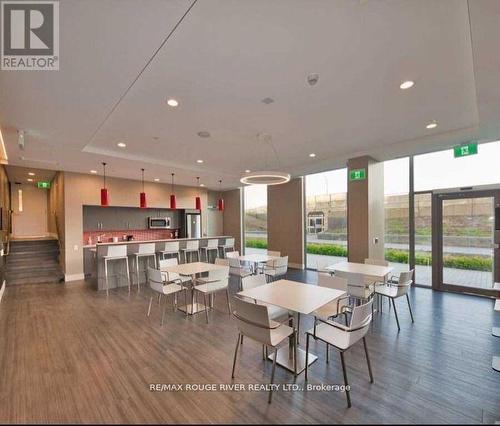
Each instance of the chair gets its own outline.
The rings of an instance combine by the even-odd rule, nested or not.
[[[205,252],[205,257],[206,261],[210,263],[209,255],[210,251],[214,251],[215,249],[215,258],[219,257],[218,256],[218,239],[209,239],[206,246],[200,248],[200,250]]]
[[[367,286],[365,282],[365,278],[364,274],[340,271],[336,271],[335,276],[346,279],[348,284],[348,292],[349,296],[354,298],[362,302],[369,299],[373,294],[373,286]]]
[[[226,258],[239,258],[240,254],[239,256],[239,251],[230,251],[232,252],[227,252],[226,254]]]
[[[155,268],[157,267],[157,263],[155,247],[155,243],[148,243],[144,244],[139,244],[138,248],[138,252],[134,253],[134,260],[135,270],[137,277],[137,282],[138,292],[140,289],[140,271],[146,272],[148,269],[140,270],[139,266],[139,262],[141,258],[146,258],[147,262],[148,262],[147,267],[149,267],[149,260],[152,256],[154,263]]]
[[[231,253],[227,253],[227,259],[229,263],[230,268],[229,270],[229,274],[238,278],[238,282],[240,290],[242,289],[242,278],[253,274],[251,267],[246,266],[242,265],[238,257],[231,257],[229,256]],[[238,252],[233,252],[234,254]]]
[[[178,258],[166,258],[168,259],[163,259],[159,261],[159,269],[164,277],[164,281],[169,282],[173,282],[175,281],[180,282],[183,284],[190,282],[191,278],[187,276],[183,276],[177,273],[173,272],[166,271],[165,269],[169,267],[169,266],[173,266],[178,265]]]
[[[219,257],[215,259],[215,264],[218,265],[229,266],[229,260],[226,258],[219,258]]]
[[[315,317],[314,330],[316,330],[318,320],[326,321],[332,318],[335,318],[342,314],[345,316],[347,322],[348,300],[350,296],[344,296],[344,297],[334,300],[321,307],[312,313]],[[343,291],[347,293],[348,289],[348,283],[347,279],[336,276],[324,275],[318,275],[318,286]]]
[[[148,267],[147,274],[147,280],[152,292],[149,303],[147,314],[149,318],[151,309],[153,297],[153,291],[159,294],[159,305],[161,308],[161,296],[175,295],[172,300],[174,311],[177,305],[177,293],[184,291],[185,305],[187,301],[186,289],[180,280],[174,280],[165,282],[163,279],[163,273],[159,270],[154,268]],[[167,302],[167,296],[165,299],[165,304],[162,315],[160,324],[163,326]],[[176,258],[171,260],[177,260]]]
[[[389,267],[389,262],[385,260],[370,258],[366,258],[364,262],[366,264]]]
[[[263,272],[268,280],[274,280],[279,277],[286,275],[288,267],[288,256],[284,256],[286,257],[282,257],[275,259],[267,261],[263,271]]]
[[[235,239],[236,238],[226,238],[224,243],[218,246],[218,248],[222,250],[222,257],[225,257],[226,255],[226,251],[230,250],[234,251]]]
[[[372,305],[373,301],[371,298],[367,303],[353,308],[350,325],[346,326],[330,321],[323,321],[317,326],[316,330],[309,330],[306,334],[306,344],[305,379],[307,382],[308,376],[308,357],[310,336],[326,343],[326,356],[327,364],[329,361],[329,346],[332,346],[339,350],[341,361],[348,407],[351,407],[350,393],[344,356],[344,353],[360,340],[363,340],[363,342],[370,380],[373,384],[373,376],[365,336],[372,320]]]
[[[278,251],[267,250],[266,253],[269,256],[277,257],[281,257],[281,253],[282,252]],[[260,263],[257,268],[257,273],[263,273],[265,267],[267,263],[267,262],[265,263]]]
[[[330,266],[332,264],[332,260],[329,259],[324,257],[318,257],[317,262],[317,267],[318,277],[320,274],[322,275],[332,276],[332,271],[326,269],[326,267]]]
[[[127,251],[127,245],[109,245],[107,248],[107,255],[103,256],[104,262],[104,272],[106,287],[106,294],[109,295],[108,270],[108,262],[110,261],[125,260],[126,266],[126,270],[128,285],[129,293],[131,288],[130,279],[129,264],[128,260]],[[121,274],[114,274],[117,275],[123,275]]]
[[[395,303],[395,299],[404,296],[406,296],[408,306],[412,322],[414,324],[414,319],[408,294],[408,292],[413,282],[413,277],[414,271],[413,269],[409,271],[400,273],[399,279],[394,280],[392,276],[388,283],[375,285],[375,294],[376,294],[382,297],[387,297],[392,303],[397,324],[398,330],[400,332],[400,326]]]
[[[182,251],[184,255],[184,259],[185,263],[188,263],[188,253],[189,255],[189,260],[192,261],[192,253],[196,253],[198,262],[200,261],[199,240],[189,240],[186,242],[186,246]]]
[[[267,250],[267,255],[270,256],[281,257],[281,252],[279,251],[275,251]]]
[[[166,242],[164,246],[164,249],[158,252],[160,260],[161,259],[165,259],[167,254],[168,255],[175,255],[179,261],[180,263],[180,245],[179,241],[175,241],[171,242]]]
[[[207,296],[215,294],[218,292],[225,291],[226,295],[229,315],[231,312],[230,298],[228,289],[229,279],[229,267],[218,270],[210,271],[207,278],[200,278],[196,280],[196,286],[192,289],[197,293],[201,293],[204,299],[206,319],[207,323],[209,323]]]
[[[268,284],[263,274],[258,275],[252,275],[241,278],[241,284],[242,290],[246,290]],[[242,297],[242,299],[250,301],[263,305],[266,305],[268,308],[269,318],[273,320],[277,320],[282,317],[289,317],[288,310],[279,307],[274,305],[270,305],[263,303],[255,301],[257,300]]]
[[[274,349],[273,365],[270,384],[272,385],[274,381],[277,353],[278,347],[282,342],[286,341],[291,334],[295,336],[293,328],[281,323],[274,321],[269,318],[269,310],[268,306],[257,304],[236,298],[234,299],[235,309],[233,314],[237,321],[238,330],[238,334],[233,362],[232,377],[234,380],[237,356],[241,338],[245,336],[263,345]],[[270,387],[268,403],[271,403],[272,399],[273,386]]]

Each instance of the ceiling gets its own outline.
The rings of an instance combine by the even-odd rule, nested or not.
[[[6,165],[6,170],[7,176],[10,182],[14,183],[18,183],[28,185],[36,185],[36,183],[40,181],[45,182],[51,182],[54,177],[56,172],[51,170],[33,168],[29,168]],[[28,179],[32,179],[32,182],[28,181]],[[32,175],[28,174],[32,172]]]
[[[500,56],[496,54],[500,37],[500,2],[495,0],[345,1],[313,0],[200,0],[196,1],[168,0],[67,0],[60,3],[60,71],[0,71],[0,123],[10,165],[88,173],[92,169],[102,172],[100,162],[107,161],[109,175],[140,180],[140,168],[146,168],[146,179],[168,182],[173,171],[179,184],[194,184],[197,175],[208,188],[217,188],[221,178],[225,189],[240,186],[239,179],[245,170],[277,169],[297,176],[343,166],[348,158],[364,154],[382,160],[439,149],[470,140],[489,141],[500,136]],[[25,148],[22,152],[17,144],[17,129],[25,130]],[[313,87],[305,81],[309,73],[319,73],[319,82]],[[404,91],[398,86],[404,80],[415,80],[415,87]],[[176,98],[180,105],[174,109],[165,104],[168,97]],[[425,126],[434,119],[439,125],[433,130]],[[199,131],[209,131],[210,138],[199,138]],[[275,101],[266,105],[262,100],[268,97]],[[118,148],[117,142],[125,142],[127,148]]]

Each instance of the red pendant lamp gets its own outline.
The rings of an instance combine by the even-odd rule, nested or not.
[[[147,208],[146,195],[144,188],[144,168],[141,169],[142,175],[142,191],[140,194],[140,208]]]
[[[197,210],[201,210],[202,208],[201,203],[201,199],[199,195],[199,183],[200,177],[195,178],[197,179],[198,194],[195,199],[195,209]]]
[[[109,206],[109,195],[108,191],[106,187],[106,164],[108,164],[104,162],[102,163],[103,167],[103,188],[101,188],[101,207],[105,207]]]
[[[220,198],[218,200],[218,210],[220,211],[224,211],[224,199],[222,197],[222,192],[221,188],[222,180],[219,180]]]
[[[174,190],[174,173],[171,174],[172,178],[172,191],[170,197],[170,208],[172,209],[176,209],[176,196]]]

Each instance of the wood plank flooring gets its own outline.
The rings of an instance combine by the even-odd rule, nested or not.
[[[0,307],[0,423],[50,422],[105,423],[489,423],[500,420],[500,374],[491,369],[492,354],[500,354],[500,340],[491,336],[491,327],[499,324],[500,318],[493,312],[493,301],[476,297],[434,292],[426,289],[413,289],[411,295],[416,323],[412,325],[404,300],[397,301],[402,331],[398,333],[392,312],[385,303],[383,314],[377,314],[367,338],[370,351],[375,382],[370,385],[362,345],[353,348],[346,355],[353,407],[347,410],[344,394],[333,392],[276,392],[269,406],[266,392],[151,392],[148,386],[155,383],[231,383],[232,358],[237,333],[235,323],[227,314],[224,296],[218,297],[207,326],[203,313],[186,319],[181,312],[168,309],[165,326],[160,327],[160,310],[154,303],[150,319],[145,316],[150,293],[144,287],[138,295],[135,288],[130,296],[126,289],[112,290],[108,299],[104,292],[97,293],[86,281],[72,284],[43,284],[8,287]],[[236,383],[268,383],[272,364],[262,360],[261,347],[247,339],[241,348],[236,373]],[[325,364],[325,347],[313,341],[310,349],[320,357],[310,368],[309,384],[334,384],[342,382],[339,355],[332,349],[329,364]],[[314,283],[315,273],[296,270],[288,278]],[[276,368],[276,383],[293,383],[293,376],[282,368]],[[304,331],[312,325],[311,318],[304,318],[300,329]],[[295,382],[302,386],[305,378],[302,373]],[[236,282],[231,282],[233,294],[236,290]]]

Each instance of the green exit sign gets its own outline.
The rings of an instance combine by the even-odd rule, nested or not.
[[[50,182],[39,181],[38,183],[37,181],[37,187],[43,189],[50,189]]]
[[[349,171],[349,180],[351,181],[355,181],[362,180],[366,179],[366,169],[362,168],[364,169],[354,169]]]
[[[468,143],[470,144],[459,145],[454,147],[454,157],[457,158],[472,155],[474,155],[478,153],[478,148],[477,143]]]

